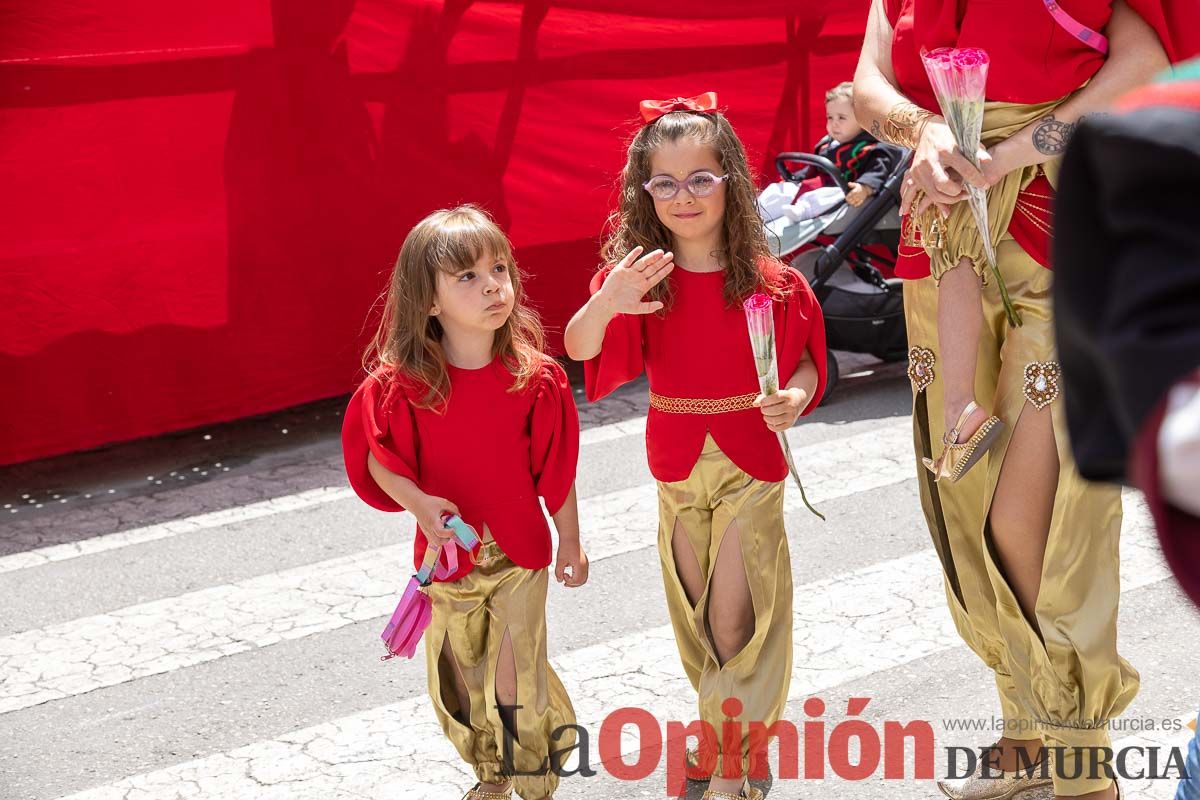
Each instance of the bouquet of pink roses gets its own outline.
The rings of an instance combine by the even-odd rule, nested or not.
[[[985,87],[990,60],[986,51],[978,48],[953,48],[943,47],[921,53],[923,63],[944,118],[965,158],[978,167],[977,152],[980,145],[984,111]],[[1021,326],[1021,319],[1013,306],[997,264],[995,249],[991,239],[987,211],[986,190],[967,183],[969,205],[983,242],[984,252],[999,289],[1009,321],[1014,326]]]

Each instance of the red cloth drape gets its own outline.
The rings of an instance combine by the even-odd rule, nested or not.
[[[370,322],[365,322],[408,227],[435,207],[472,200],[490,209],[510,233],[555,347],[597,264],[597,238],[614,198],[614,180],[639,100],[716,91],[764,174],[777,151],[807,148],[823,127],[823,92],[853,74],[868,0],[804,4],[791,0],[619,2],[615,0],[447,3],[428,0],[218,1],[192,6],[136,0],[46,0],[6,10],[0,46],[0,183],[5,189],[0,224],[0,464],[263,412],[354,390]]]

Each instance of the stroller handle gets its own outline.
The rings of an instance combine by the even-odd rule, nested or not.
[[[842,172],[828,159],[811,153],[791,152],[786,152],[777,156],[775,160],[776,167],[782,179],[786,181],[795,181],[800,180],[813,168],[825,173],[844,193],[848,193],[850,188]],[[804,169],[794,172],[788,167],[788,163],[801,163],[807,165]]]
[[[821,292],[825,284],[844,260],[848,253],[868,230],[872,229],[889,210],[900,203],[900,187],[911,160],[911,151],[904,150],[891,173],[863,211],[856,216],[834,242],[824,247],[814,267],[814,280],[811,288],[822,298]]]

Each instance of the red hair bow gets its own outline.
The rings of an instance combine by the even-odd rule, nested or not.
[[[640,104],[640,113],[645,123],[653,122],[665,114],[677,111],[691,111],[705,113],[714,113],[717,109],[717,96],[716,92],[709,91],[691,98],[678,97],[666,100],[643,100]]]

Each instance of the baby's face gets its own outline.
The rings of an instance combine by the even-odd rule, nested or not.
[[[839,98],[826,103],[827,113],[827,131],[832,138],[842,143],[849,141],[859,134],[863,130],[856,120],[851,101]]]

